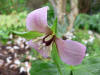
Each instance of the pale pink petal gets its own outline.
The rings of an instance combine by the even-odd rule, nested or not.
[[[73,65],[77,65],[81,63],[85,55],[86,47],[80,43],[75,41],[69,40],[56,39],[56,42],[59,54],[63,62],[67,63],[65,64]]]
[[[26,19],[26,26],[29,31],[35,31],[42,32],[46,32],[48,28],[47,19],[47,10],[50,8],[47,6],[45,7],[43,7],[35,10],[28,14],[27,18]]]
[[[40,43],[43,41],[41,40],[37,42],[32,42],[32,41],[31,39],[28,43],[28,45],[29,45],[36,50],[45,58],[49,57],[51,54],[51,44],[50,46],[46,46],[42,48],[40,48]]]

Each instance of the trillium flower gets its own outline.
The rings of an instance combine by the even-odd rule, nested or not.
[[[56,43],[56,44],[58,51],[59,55],[63,62],[67,63],[65,64],[75,65],[80,64],[85,55],[86,47],[78,42],[70,40],[64,40],[61,38],[57,38],[55,34],[53,34],[53,31],[48,27],[47,18],[47,12],[49,8],[48,6],[44,7],[43,7],[35,10],[28,14],[26,21],[26,26],[29,31],[36,31],[42,33],[44,33],[44,36],[40,37],[38,37],[35,39],[30,40],[28,43],[31,47],[38,51],[42,56],[46,58],[49,57],[50,57],[52,48],[52,44],[55,43]]]

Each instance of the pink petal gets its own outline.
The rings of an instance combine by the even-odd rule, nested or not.
[[[62,60],[63,61],[67,64],[72,65],[76,65],[81,63],[85,55],[86,47],[80,43],[75,41],[69,40],[56,39],[56,42],[59,54]]]
[[[38,44],[43,40],[41,40],[37,42],[32,42],[32,41],[31,39],[28,43],[30,46],[36,50],[45,58],[49,57],[51,54],[51,48],[50,47],[52,46],[46,46],[40,49],[40,45]]]
[[[26,19],[26,26],[29,31],[35,31],[42,32],[46,32],[48,28],[47,19],[47,11],[49,8],[47,5],[46,7],[40,8],[35,10],[28,14],[28,15]]]

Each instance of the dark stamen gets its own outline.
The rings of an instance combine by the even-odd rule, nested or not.
[[[45,43],[47,47],[48,46],[52,43],[53,39],[54,41],[55,36],[53,36],[50,40],[46,41],[44,40],[48,37],[50,36],[48,35],[43,38],[43,43]]]

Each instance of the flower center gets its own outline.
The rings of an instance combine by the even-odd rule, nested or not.
[[[43,38],[43,43],[47,44],[45,45],[48,46],[54,41],[55,36],[53,35],[48,35]]]

